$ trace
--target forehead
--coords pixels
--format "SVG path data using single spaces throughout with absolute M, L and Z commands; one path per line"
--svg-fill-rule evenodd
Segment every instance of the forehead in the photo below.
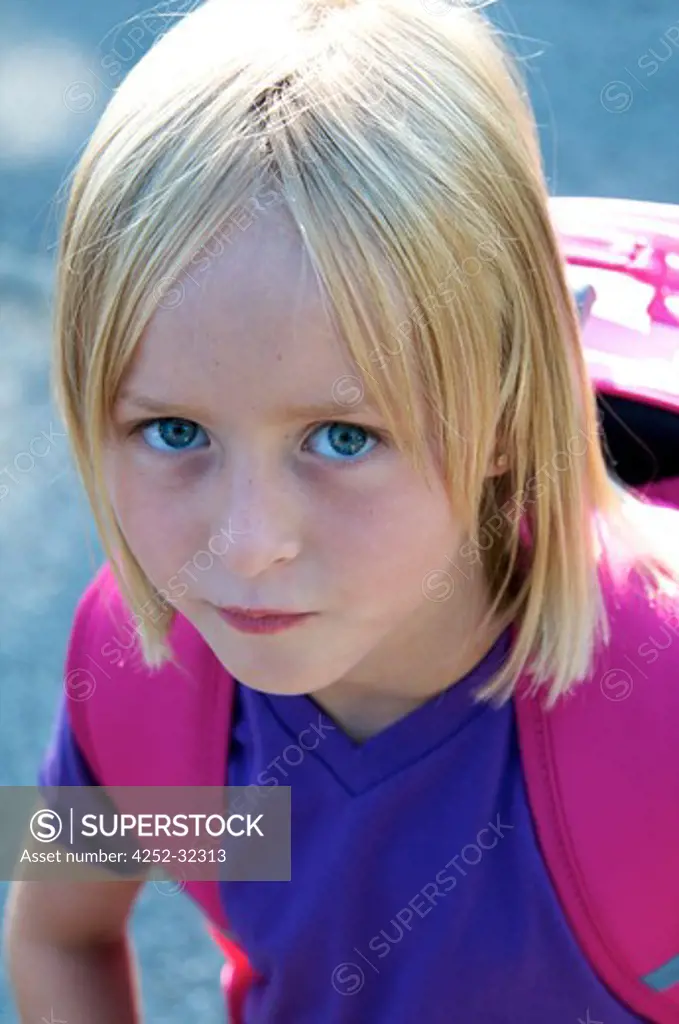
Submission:
M 244 230 L 231 230 L 228 241 L 210 247 L 214 255 L 205 250 L 181 276 L 178 305 L 158 307 L 143 333 L 132 366 L 123 383 L 123 390 L 218 409 L 228 393 L 228 404 L 235 414 L 244 416 L 255 407 L 261 414 L 293 404 L 332 402 L 338 395 L 337 382 L 358 372 L 323 303 L 323 295 L 292 218 L 281 206 L 263 212 Z

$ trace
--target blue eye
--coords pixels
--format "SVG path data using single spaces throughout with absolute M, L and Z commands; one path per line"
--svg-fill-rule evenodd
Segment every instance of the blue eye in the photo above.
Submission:
M 325 437 L 324 443 L 315 448 L 316 453 L 336 461 L 355 462 L 370 453 L 383 440 L 378 433 L 353 424 L 340 422 L 331 422 L 317 428 L 309 437 Z M 206 446 L 204 442 L 200 444 L 200 434 L 206 437 L 205 431 L 195 422 L 177 417 L 165 417 L 139 423 L 132 432 L 141 434 L 146 445 L 156 451 L 165 452 L 181 452 L 192 451 Z
M 317 450 L 317 453 L 336 461 L 358 461 L 358 457 L 364 456 L 375 448 L 382 441 L 377 433 L 350 423 L 334 422 L 328 424 L 324 424 L 312 433 L 311 437 L 319 436 L 325 433 L 327 438 L 327 444 L 318 447 L 326 450 Z M 371 444 L 366 451 L 367 443 Z
M 188 420 L 173 417 L 147 421 L 138 425 L 137 429 L 142 435 L 146 444 L 155 450 L 164 451 L 180 451 L 192 450 L 191 443 L 199 432 L 206 433 L 198 425 Z M 170 447 L 156 447 L 149 439 L 146 431 L 152 431 L 156 438 L 160 438 L 163 445 L 167 445 Z

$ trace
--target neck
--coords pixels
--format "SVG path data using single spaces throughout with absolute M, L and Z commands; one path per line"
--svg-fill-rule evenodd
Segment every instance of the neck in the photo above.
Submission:
M 498 617 L 483 625 L 489 603 L 481 597 L 479 601 L 455 612 L 449 608 L 444 627 L 433 621 L 423 628 L 418 616 L 397 630 L 375 651 L 346 676 L 313 695 L 313 700 L 353 739 L 359 742 L 367 740 L 468 675 L 496 642 L 508 623 Z

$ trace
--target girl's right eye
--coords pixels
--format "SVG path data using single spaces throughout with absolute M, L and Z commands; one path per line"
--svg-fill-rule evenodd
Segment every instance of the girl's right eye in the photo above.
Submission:
M 204 430 L 198 424 L 185 419 L 172 417 L 144 421 L 136 425 L 132 431 L 133 434 L 140 434 L 147 445 L 154 450 L 164 452 L 181 452 L 193 450 L 197 447 L 204 447 L 205 445 L 193 445 L 192 443 L 201 431 L 206 437 Z M 151 436 L 156 441 L 160 440 L 159 447 L 152 441 Z

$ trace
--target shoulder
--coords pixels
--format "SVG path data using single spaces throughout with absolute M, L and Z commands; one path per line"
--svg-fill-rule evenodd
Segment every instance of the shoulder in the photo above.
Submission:
M 592 757 L 596 762 L 596 771 L 611 772 L 611 778 L 629 776 L 641 784 L 646 775 L 649 787 L 654 779 L 672 776 L 679 782 L 679 748 L 675 740 L 679 723 L 679 579 L 648 569 L 649 557 L 629 559 L 629 550 L 615 552 L 611 544 L 600 567 L 600 579 L 609 635 L 598 637 L 589 674 L 545 712 L 539 710 L 540 700 L 521 705 L 523 723 L 530 723 L 530 737 L 537 728 L 547 729 L 554 752 L 582 786 L 587 784 L 579 769 L 585 765 L 593 772 Z M 679 510 L 654 506 L 642 507 L 635 511 L 640 529 L 633 542 L 643 549 L 646 536 L 652 536 L 651 550 L 658 554 L 665 543 L 674 548 L 679 540 Z
M 677 764 L 677 776 L 679 780 L 679 748 L 675 742 L 679 720 L 679 577 L 649 568 L 666 547 L 671 551 L 666 564 L 673 566 L 672 552 L 679 544 L 679 509 L 637 504 L 626 521 L 625 531 L 604 537 L 604 550 L 599 569 L 599 580 L 609 635 L 599 634 L 588 674 L 547 709 L 539 695 L 532 690 L 530 676 L 521 681 L 516 694 L 522 698 L 533 693 L 537 700 L 519 701 L 519 711 L 527 739 L 533 736 L 536 729 L 547 729 L 567 760 L 587 760 L 575 749 L 574 740 L 613 762 L 619 751 L 631 764 L 636 757 L 643 757 L 646 764 Z
M 630 713 L 637 716 L 637 725 L 648 716 L 668 724 L 674 719 L 673 729 L 679 724 L 679 597 L 670 586 L 665 589 L 647 578 L 642 572 L 631 573 L 624 586 L 613 588 L 606 595 L 611 638 L 606 645 L 602 645 L 595 658 L 593 680 L 607 702 L 615 703 L 631 699 Z
M 77 602 L 66 656 L 64 686 L 67 697 L 70 722 L 79 745 L 97 777 L 104 785 L 150 785 L 193 784 L 210 776 L 213 753 L 220 741 L 211 742 L 212 733 L 222 728 L 230 713 L 233 681 L 195 627 L 177 611 L 167 636 L 174 660 L 154 669 L 144 662 L 138 636 L 139 617 L 132 612 L 121 593 L 110 563 L 102 565 Z M 189 776 L 194 769 L 197 774 L 192 782 Z
M 602 568 L 602 586 L 610 630 L 608 641 L 599 643 L 590 674 L 547 710 L 539 699 L 519 699 L 517 706 L 525 778 L 540 842 L 568 915 L 606 980 L 618 981 L 629 973 L 640 979 L 664 964 L 676 953 L 676 909 L 679 887 L 676 865 L 679 848 L 679 744 L 679 597 L 675 580 L 649 577 L 644 564 L 628 562 L 623 572 L 621 559 L 612 575 Z M 675 509 L 648 507 L 638 513 L 644 522 L 634 546 L 647 528 L 655 532 L 655 550 L 661 553 L 663 545 L 677 546 L 679 515 Z
M 122 594 L 115 574 L 109 562 L 105 562 L 85 588 L 76 605 L 68 646 L 68 659 L 85 660 L 92 666 L 92 659 L 102 670 L 107 667 L 124 667 L 127 663 L 135 673 L 150 673 L 165 672 L 170 665 L 154 670 L 142 660 L 140 646 L 137 641 L 142 617 L 131 610 Z M 198 665 L 209 656 L 209 650 L 202 637 L 181 614 L 175 613 L 168 638 L 176 664 L 185 666 Z
M 669 686 L 679 701 L 679 509 L 635 502 L 631 506 L 628 522 L 632 529 L 627 557 L 618 560 L 613 545 L 609 548 L 601 575 L 603 596 L 610 628 L 610 643 L 601 647 L 594 669 L 600 673 L 624 670 L 629 677 L 630 688 L 638 681 L 653 676 L 656 685 L 648 694 L 648 699 L 658 695 L 660 687 Z

